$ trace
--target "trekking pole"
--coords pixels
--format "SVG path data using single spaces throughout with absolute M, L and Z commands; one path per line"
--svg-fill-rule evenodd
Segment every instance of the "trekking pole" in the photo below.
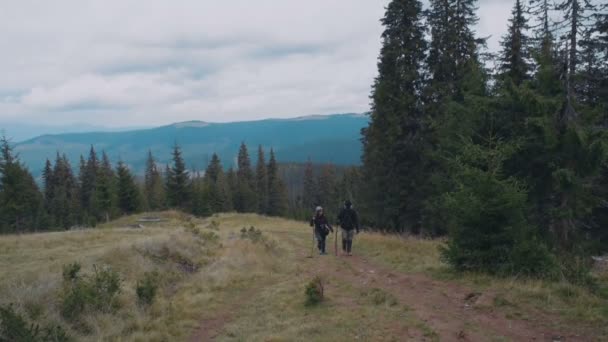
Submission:
M 338 256 L 338 246 L 337 242 L 338 236 L 338 229 L 336 225 L 335 231 L 334 248 L 335 252 L 335 256 Z
M 315 237 L 314 226 L 312 229 L 312 239 L 311 250 L 309 258 L 313 258 L 314 254 Z

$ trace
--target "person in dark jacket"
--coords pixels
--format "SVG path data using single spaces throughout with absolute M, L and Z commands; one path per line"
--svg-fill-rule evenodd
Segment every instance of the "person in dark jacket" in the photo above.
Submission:
M 358 235 L 359 231 L 359 222 L 357 213 L 352 207 L 352 202 L 347 199 L 344 203 L 344 208 L 340 212 L 338 216 L 338 223 L 341 227 L 342 245 L 342 249 L 344 254 L 351 256 L 352 254 L 352 246 L 355 230 Z
M 315 237 L 317 241 L 317 246 L 321 255 L 326 255 L 326 245 L 325 243 L 327 235 L 331 232 L 333 232 L 333 229 L 329 223 L 323 212 L 323 208 L 319 206 L 315 209 L 315 214 L 310 222 L 310 226 L 314 228 Z

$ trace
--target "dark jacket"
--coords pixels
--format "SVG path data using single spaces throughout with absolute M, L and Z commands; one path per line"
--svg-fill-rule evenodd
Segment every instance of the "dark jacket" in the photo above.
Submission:
M 319 233 L 324 236 L 328 235 L 330 231 L 333 231 L 333 228 L 332 228 L 324 214 L 320 215 L 316 215 L 312 218 L 310 222 L 310 226 L 314 226 L 315 230 Z
M 358 216 L 355 210 L 349 207 L 344 207 L 340 212 L 338 216 L 338 223 L 343 229 L 348 230 L 352 230 L 354 229 L 359 230 L 359 225 Z

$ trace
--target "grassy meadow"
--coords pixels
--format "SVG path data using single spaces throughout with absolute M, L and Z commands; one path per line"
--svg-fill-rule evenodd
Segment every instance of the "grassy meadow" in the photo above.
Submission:
M 10 304 L 30 323 L 61 326 L 74 341 L 353 341 L 449 340 L 465 337 L 471 340 L 516 340 L 520 336 L 567 333 L 582 340 L 599 340 L 608 337 L 608 302 L 601 286 L 595 291 L 567 284 L 512 278 L 507 279 L 473 274 L 454 274 L 441 262 L 438 247 L 443 242 L 365 233 L 356 236 L 353 258 L 311 255 L 312 236 L 306 223 L 254 215 L 222 214 L 203 220 L 176 212 L 154 213 L 163 219 L 157 223 L 144 223 L 144 228 L 129 228 L 140 216 L 126 217 L 102 226 L 97 229 L 0 237 L 0 305 Z M 61 315 L 66 285 L 62 275 L 63 267 L 74 262 L 82 264 L 82 274 L 93 274 L 98 267 L 109 267 L 119 274 L 122 283 L 112 311 L 85 310 L 75 323 Z M 150 305 L 141 305 L 135 289 L 145 275 L 157 274 L 158 291 Z M 317 275 L 323 280 L 325 300 L 317 306 L 305 306 L 304 287 Z M 503 328 L 504 322 L 513 322 L 516 332 Z M 328 241 L 329 251 L 333 252 L 333 235 Z M 607 284 L 604 277 L 598 284 Z

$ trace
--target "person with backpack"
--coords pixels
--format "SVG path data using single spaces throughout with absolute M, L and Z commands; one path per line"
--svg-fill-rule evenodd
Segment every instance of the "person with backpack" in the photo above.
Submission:
M 340 212 L 338 216 L 338 223 L 341 228 L 342 242 L 342 246 L 343 254 L 350 256 L 352 256 L 352 246 L 355 230 L 358 235 L 359 231 L 359 224 L 357 212 L 352 208 L 352 203 L 349 199 L 344 202 L 344 208 Z
M 317 245 L 320 255 L 326 255 L 326 238 L 333 229 L 329 223 L 323 211 L 322 207 L 318 206 L 315 210 L 315 214 L 310 222 L 310 226 L 314 228 L 315 237 L 317 241 Z

